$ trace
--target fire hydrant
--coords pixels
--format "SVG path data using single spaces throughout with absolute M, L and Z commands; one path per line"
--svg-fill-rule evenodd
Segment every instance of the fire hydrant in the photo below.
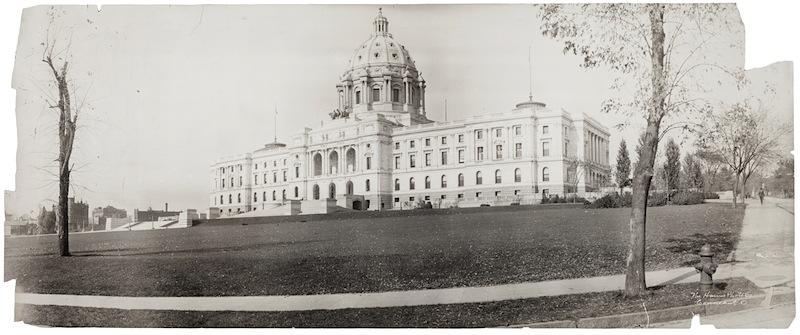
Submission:
M 696 270 L 700 272 L 700 287 L 702 291 L 706 291 L 710 290 L 713 284 L 713 279 L 712 277 L 715 272 L 717 268 L 717 264 L 713 260 L 714 253 L 712 252 L 709 244 L 706 244 L 701 247 L 699 254 L 700 258 L 700 263 L 695 266 Z

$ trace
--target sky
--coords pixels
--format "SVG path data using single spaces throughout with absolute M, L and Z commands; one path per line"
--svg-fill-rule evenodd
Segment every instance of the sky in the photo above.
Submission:
M 106 6 L 99 13 L 94 6 L 57 7 L 55 24 L 48 24 L 49 6 L 27 8 L 23 13 L 12 84 L 17 91 L 17 190 L 8 202 L 8 212 L 22 213 L 44 205 L 49 207 L 56 197 L 57 184 L 54 174 L 56 114 L 45 102 L 55 89 L 48 87 L 49 74 L 40 57 L 48 35 L 60 41 L 57 51 L 68 47 L 77 99 L 85 102 L 80 118 L 74 157 L 73 195 L 95 207 L 111 205 L 128 209 L 161 208 L 167 201 L 171 208 L 207 208 L 209 167 L 218 157 L 252 151 L 276 137 L 283 142 L 304 126 L 317 127 L 337 105 L 336 85 L 356 47 L 369 37 L 378 6 L 265 5 L 261 6 Z M 536 7 L 527 5 L 383 5 L 383 14 L 389 19 L 389 32 L 408 49 L 427 82 L 427 108 L 429 119 L 443 120 L 445 98 L 449 120 L 463 119 L 475 115 L 508 111 L 527 98 L 531 73 L 534 99 L 573 113 L 586 113 L 610 127 L 625 120 L 620 116 L 598 112 L 602 101 L 615 93 L 608 88 L 613 75 L 608 70 L 580 68 L 580 58 L 562 53 L 562 44 L 541 36 Z M 779 119 L 791 122 L 791 63 L 782 63 L 749 72 L 754 82 L 773 81 L 779 92 L 774 99 Z M 612 128 L 611 147 L 612 163 L 621 138 L 634 144 L 639 130 L 633 126 L 619 131 Z M 721 52 L 721 63 L 744 66 L 743 51 Z M 272 110 L 278 107 L 277 131 L 275 135 Z M 745 36 L 735 35 L 725 40 L 742 41 Z M 528 61 L 529 47 L 533 55 L 531 72 Z

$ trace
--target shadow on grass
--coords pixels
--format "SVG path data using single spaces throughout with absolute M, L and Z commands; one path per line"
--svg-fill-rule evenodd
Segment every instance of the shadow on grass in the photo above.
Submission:
M 664 241 L 669 245 L 665 248 L 671 252 L 679 254 L 698 254 L 700 249 L 704 244 L 709 244 L 712 250 L 718 257 L 727 255 L 732 252 L 735 246 L 736 238 L 735 234 L 728 232 L 714 233 L 706 234 L 696 233 L 687 237 L 679 238 L 671 238 Z M 691 266 L 699 263 L 699 257 L 689 261 L 683 262 L 682 265 L 687 266 Z
M 235 252 L 275 247 L 283 247 L 333 241 L 331 239 L 326 239 L 322 240 L 288 241 L 250 244 L 241 246 L 213 247 L 202 247 L 189 249 L 169 250 L 145 251 L 148 248 L 123 248 L 103 249 L 88 251 L 75 251 L 71 252 L 71 257 L 113 257 L 136 256 L 152 256 L 165 255 L 188 254 L 208 254 L 220 252 Z M 50 252 L 48 253 L 40 253 L 22 254 L 7 256 L 5 258 L 17 258 L 43 256 L 56 256 L 58 252 Z

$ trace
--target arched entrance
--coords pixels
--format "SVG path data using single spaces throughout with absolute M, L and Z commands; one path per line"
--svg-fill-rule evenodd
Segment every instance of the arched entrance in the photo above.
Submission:
M 330 183 L 329 188 L 329 194 L 328 198 L 333 199 L 337 198 L 336 197 L 336 187 L 334 183 Z
M 353 185 L 352 181 L 347 181 L 346 186 L 346 194 L 349 195 L 353 195 Z
M 354 200 L 352 203 L 352 209 L 357 210 L 361 210 L 362 208 L 362 206 L 361 201 L 357 200 Z

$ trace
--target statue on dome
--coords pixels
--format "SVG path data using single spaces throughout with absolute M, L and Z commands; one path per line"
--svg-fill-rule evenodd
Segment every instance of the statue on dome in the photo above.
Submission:
M 337 108 L 330 113 L 329 114 L 332 120 L 342 118 L 349 118 L 350 113 L 348 109 L 343 110 L 343 111 Z

